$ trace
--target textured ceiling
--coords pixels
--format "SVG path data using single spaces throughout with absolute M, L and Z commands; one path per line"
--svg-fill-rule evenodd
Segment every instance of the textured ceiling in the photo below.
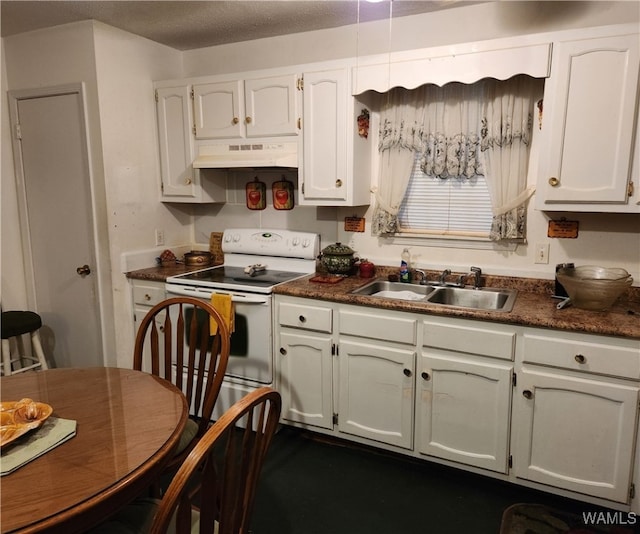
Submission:
M 479 3 L 460 0 L 392 0 L 384 0 L 374 3 L 363 0 L 287 0 L 273 1 L 269 0 L 147 1 L 140 0 L 114 1 L 50 1 L 0 0 L 1 37 L 5 37 L 24 32 L 81 20 L 94 19 L 180 50 L 186 50 L 306 31 L 329 28 L 388 18 L 390 13 L 395 17 L 435 11 L 465 4 Z

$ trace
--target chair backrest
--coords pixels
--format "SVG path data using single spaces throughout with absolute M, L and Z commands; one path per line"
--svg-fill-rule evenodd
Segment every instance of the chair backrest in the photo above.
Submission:
M 133 369 L 143 370 L 166 379 L 182 390 L 192 411 L 199 419 L 198 436 L 202 436 L 208 428 L 215 403 L 221 388 L 228 361 L 230 350 L 230 334 L 223 318 L 211 304 L 199 299 L 188 297 L 175 297 L 163 301 L 154 306 L 141 321 L 135 341 Z M 216 336 L 210 336 L 210 317 L 218 324 Z
M 244 534 L 248 532 L 257 484 L 262 466 L 278 424 L 281 408 L 281 398 L 279 393 L 268 387 L 262 387 L 246 395 L 223 414 L 198 442 L 178 471 L 167 489 L 156 513 L 150 532 L 154 534 L 165 533 L 174 518 L 177 534 L 192 533 L 194 501 L 199 509 L 195 514 L 199 520 L 199 533 Z

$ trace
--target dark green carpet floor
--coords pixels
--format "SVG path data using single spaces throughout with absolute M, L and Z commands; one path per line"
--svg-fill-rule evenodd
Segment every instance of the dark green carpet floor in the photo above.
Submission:
M 424 461 L 419 461 L 327 438 L 285 426 L 275 437 L 261 475 L 252 522 L 252 534 L 498 534 L 503 510 L 512 504 L 520 502 L 540 503 L 576 513 L 601 509 L 595 506 L 566 499 Z

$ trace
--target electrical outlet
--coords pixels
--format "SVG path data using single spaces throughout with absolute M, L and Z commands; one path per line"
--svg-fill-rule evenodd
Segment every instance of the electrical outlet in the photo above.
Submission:
M 164 240 L 164 231 L 161 229 L 156 229 L 155 232 L 155 242 L 156 246 L 163 246 L 165 241 Z
M 549 243 L 537 243 L 535 247 L 535 264 L 549 264 Z

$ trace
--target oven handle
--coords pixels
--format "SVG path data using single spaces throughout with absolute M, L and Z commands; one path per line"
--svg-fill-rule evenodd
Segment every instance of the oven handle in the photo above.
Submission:
M 208 290 L 200 288 L 195 288 L 173 285 L 167 285 L 166 290 L 168 294 L 172 294 L 200 298 L 204 300 L 210 300 L 213 293 L 230 294 L 234 303 L 251 304 L 268 304 L 270 296 L 262 296 L 250 294 L 240 294 L 217 290 Z

